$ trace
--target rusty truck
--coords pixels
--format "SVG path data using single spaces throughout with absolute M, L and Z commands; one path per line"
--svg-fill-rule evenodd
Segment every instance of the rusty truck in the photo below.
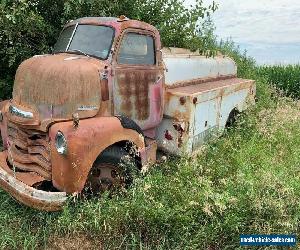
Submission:
M 19 202 L 37 209 L 49 211 L 60 210 L 69 196 L 89 190 L 97 194 L 111 188 L 130 185 L 133 175 L 127 172 L 135 168 L 139 171 L 156 159 L 158 150 L 174 155 L 189 154 L 197 151 L 212 135 L 222 132 L 233 119 L 236 114 L 243 111 L 254 104 L 256 90 L 255 81 L 237 78 L 237 66 L 231 58 L 221 55 L 208 58 L 198 53 L 179 48 L 162 48 L 159 31 L 151 25 L 140 21 L 131 20 L 123 16 L 119 18 L 97 17 L 87 17 L 68 22 L 64 27 L 51 53 L 35 56 L 21 63 L 16 73 L 12 99 L 0 102 L 0 125 L 3 148 L 0 154 L 0 186 Z M 127 169 L 121 162 L 124 157 L 132 166 Z

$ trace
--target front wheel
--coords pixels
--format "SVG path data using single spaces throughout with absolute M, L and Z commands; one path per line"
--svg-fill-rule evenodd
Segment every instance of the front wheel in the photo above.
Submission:
M 87 189 L 94 194 L 101 193 L 105 191 L 110 191 L 115 189 L 128 187 L 133 181 L 134 175 L 136 175 L 138 170 L 138 165 L 136 159 L 122 147 L 113 145 L 104 150 L 94 163 L 87 180 Z

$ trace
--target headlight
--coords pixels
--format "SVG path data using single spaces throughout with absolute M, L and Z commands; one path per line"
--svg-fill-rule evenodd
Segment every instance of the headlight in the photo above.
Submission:
M 58 131 L 55 138 L 55 145 L 58 153 L 62 155 L 65 155 L 67 152 L 67 141 L 65 137 L 62 132 Z

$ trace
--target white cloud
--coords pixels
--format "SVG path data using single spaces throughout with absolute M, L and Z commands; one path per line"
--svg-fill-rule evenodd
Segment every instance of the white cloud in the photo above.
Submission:
M 262 63 L 277 62 L 279 61 L 292 62 L 300 61 L 300 0 L 255 0 L 248 1 L 232 0 L 215 0 L 219 5 L 219 10 L 212 16 L 216 26 L 216 34 L 221 38 L 225 39 L 230 37 L 244 48 L 249 49 L 249 53 L 256 58 Z M 270 59 L 263 61 L 260 57 L 263 51 L 265 55 L 270 55 Z M 196 0 L 185 0 L 186 4 L 193 4 Z M 203 0 L 204 4 L 208 5 L 212 3 L 212 0 Z M 289 46 L 294 53 L 289 53 Z M 281 55 L 275 54 L 280 52 Z

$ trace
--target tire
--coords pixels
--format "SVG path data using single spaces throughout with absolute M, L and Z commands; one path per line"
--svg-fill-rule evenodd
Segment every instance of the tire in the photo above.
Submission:
M 115 189 L 124 188 L 129 187 L 132 183 L 134 178 L 138 172 L 138 163 L 134 157 L 122 147 L 115 145 L 113 145 L 104 150 L 101 154 L 96 160 L 90 172 L 87 182 L 87 188 L 89 192 L 96 193 L 100 193 L 106 191 L 111 191 Z

